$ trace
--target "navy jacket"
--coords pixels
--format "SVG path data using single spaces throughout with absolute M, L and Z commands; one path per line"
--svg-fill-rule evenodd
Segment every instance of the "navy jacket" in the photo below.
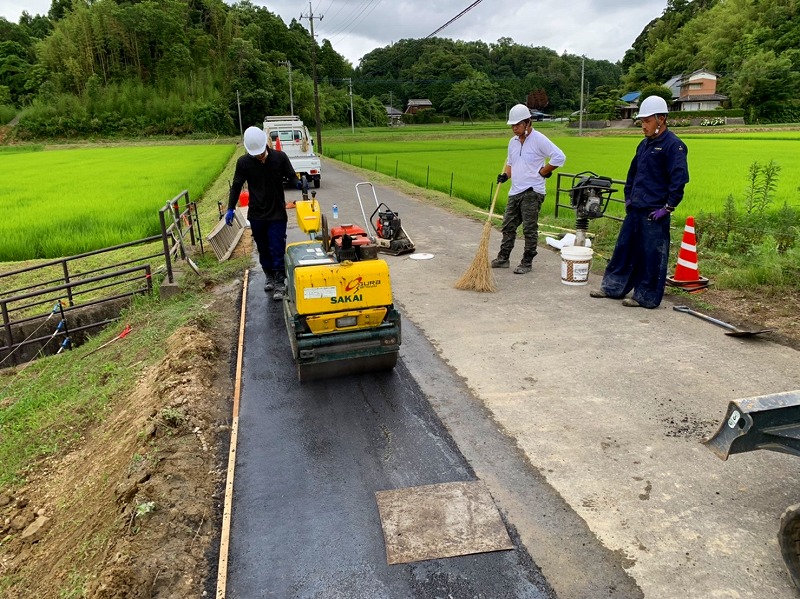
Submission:
M 671 131 L 667 130 L 654 139 L 645 138 L 639 144 L 629 169 L 624 190 L 625 202 L 631 202 L 632 208 L 653 210 L 664 207 L 665 203 L 674 208 L 681 202 L 684 192 L 684 187 L 689 180 L 686 145 Z
M 294 181 L 297 177 L 288 157 L 284 152 L 267 148 L 267 156 L 263 164 L 256 158 L 248 154 L 244 154 L 237 160 L 234 177 L 230 190 L 228 205 L 229 210 L 235 208 L 244 182 L 248 183 L 249 197 L 248 220 L 288 221 L 285 205 L 284 178 Z

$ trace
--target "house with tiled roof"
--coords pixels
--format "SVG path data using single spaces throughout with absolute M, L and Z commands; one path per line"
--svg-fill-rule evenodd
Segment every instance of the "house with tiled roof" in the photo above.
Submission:
M 433 109 L 432 102 L 428 99 L 409 99 L 407 105 L 405 112 L 407 114 L 415 114 L 421 110 L 429 109 Z
M 677 85 L 680 91 L 679 95 L 673 102 L 678 111 L 697 111 L 714 110 L 730 98 L 716 92 L 718 74 L 706 69 L 699 69 L 687 76 L 682 76 Z
M 631 119 L 638 110 L 638 103 L 641 95 L 641 91 L 633 91 L 627 93 L 620 98 L 620 101 L 624 103 L 624 105 L 618 105 L 616 109 L 618 118 L 623 119 Z
M 396 126 L 402 123 L 402 117 L 403 113 L 397 109 L 392 106 L 386 105 L 385 108 L 387 116 L 389 126 Z

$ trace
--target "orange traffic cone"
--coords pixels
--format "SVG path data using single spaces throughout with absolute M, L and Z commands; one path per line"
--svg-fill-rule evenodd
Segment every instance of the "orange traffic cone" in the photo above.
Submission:
M 282 150 L 281 142 L 279 137 L 277 137 L 276 136 L 274 149 L 280 151 Z
M 687 219 L 679 252 L 674 277 L 667 277 L 667 284 L 673 286 L 680 287 L 690 292 L 703 290 L 709 286 L 709 280 L 699 274 L 699 270 L 695 229 L 693 216 L 689 216 Z

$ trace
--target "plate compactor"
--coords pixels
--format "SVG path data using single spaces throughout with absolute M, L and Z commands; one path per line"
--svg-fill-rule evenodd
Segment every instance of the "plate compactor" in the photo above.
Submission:
M 403 254 L 415 252 L 415 245 L 402 226 L 399 214 L 391 209 L 383 202 L 379 203 L 373 184 L 368 182 L 362 182 L 355 185 L 357 196 L 365 222 L 369 223 L 374 232 L 374 239 L 379 252 L 385 253 L 397 256 Z M 359 187 L 369 186 L 376 204 L 376 208 L 369 219 L 367 219 L 364 209 Z
M 345 374 L 393 369 L 396 364 L 401 338 L 401 321 L 399 312 L 394 308 L 388 264 L 377 256 L 378 247 L 362 228 L 349 224 L 328 229 L 327 219 L 321 212 L 319 202 L 304 189 L 303 199 L 295 203 L 297 222 L 303 233 L 309 236 L 309 240 L 287 244 L 285 259 L 287 278 L 287 292 L 284 298 L 284 316 L 300 382 Z

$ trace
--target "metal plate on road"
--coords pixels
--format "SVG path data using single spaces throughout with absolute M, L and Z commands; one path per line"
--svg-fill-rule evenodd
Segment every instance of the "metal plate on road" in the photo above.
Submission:
M 481 553 L 514 549 L 503 522 L 488 490 L 481 481 L 446 483 L 375 492 L 384 535 L 388 565 Z

